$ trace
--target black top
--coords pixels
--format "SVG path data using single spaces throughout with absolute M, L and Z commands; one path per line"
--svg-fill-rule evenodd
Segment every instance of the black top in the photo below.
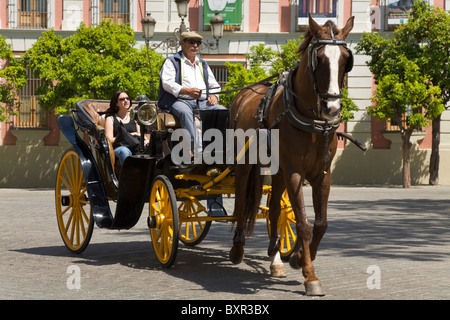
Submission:
M 136 123 L 134 120 L 131 120 L 127 123 L 123 123 L 122 121 L 122 124 L 129 133 L 136 132 L 137 132 L 137 128 Z M 114 116 L 112 116 L 113 118 L 113 133 L 114 137 L 116 137 L 118 133 L 118 129 L 121 124 L 118 119 Z

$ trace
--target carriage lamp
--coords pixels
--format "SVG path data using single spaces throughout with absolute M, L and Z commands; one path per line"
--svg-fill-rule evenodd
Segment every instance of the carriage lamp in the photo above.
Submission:
M 153 124 L 156 120 L 157 116 L 157 109 L 155 104 L 151 103 L 146 103 L 141 106 L 137 112 L 137 117 L 140 124 L 148 126 Z

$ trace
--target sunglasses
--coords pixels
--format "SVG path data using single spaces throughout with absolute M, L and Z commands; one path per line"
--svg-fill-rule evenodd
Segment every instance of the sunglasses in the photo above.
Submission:
M 190 43 L 191 45 L 198 44 L 196 45 L 200 46 L 202 42 L 197 40 L 190 39 L 186 39 L 183 41 Z
M 122 97 L 124 98 L 119 98 L 120 101 L 123 101 L 128 100 L 129 102 L 130 98 L 128 97 Z

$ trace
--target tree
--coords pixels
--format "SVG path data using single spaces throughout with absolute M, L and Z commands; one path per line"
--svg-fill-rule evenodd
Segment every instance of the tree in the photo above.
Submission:
M 441 96 L 444 106 L 448 106 L 450 99 L 450 14 L 439 8 L 434 7 L 426 1 L 421 0 L 414 3 L 412 13 L 407 24 L 403 25 L 396 36 L 398 37 L 410 59 L 414 59 L 422 72 L 427 74 L 434 85 L 438 85 L 441 89 Z M 440 126 L 441 114 L 440 114 L 432 120 L 432 150 L 430 160 L 429 173 L 429 185 L 437 185 L 439 180 L 439 158 Z
M 55 35 L 54 30 L 46 31 L 26 53 L 26 62 L 28 66 L 34 69 L 36 76 L 41 78 L 43 83 L 38 89 L 40 96 L 39 103 L 48 110 L 54 110 L 58 113 L 67 113 L 73 102 L 83 99 L 98 99 L 109 100 L 114 92 L 118 90 L 126 90 L 132 98 L 145 93 L 151 99 L 157 99 L 154 95 L 157 90 L 159 82 L 159 69 L 163 61 L 162 56 L 154 51 L 150 51 L 151 70 L 145 46 L 139 49 L 135 48 L 136 43 L 133 30 L 126 24 L 115 24 L 108 20 L 104 20 L 97 26 L 86 27 L 83 23 L 73 35 L 64 39 Z M 150 84 L 151 79 L 150 72 L 154 75 L 156 90 L 152 92 Z
M 280 46 L 280 51 L 277 51 L 263 44 L 255 45 L 250 48 L 250 53 L 245 55 L 250 67 L 246 69 L 241 63 L 233 64 L 228 62 L 226 63 L 229 73 L 228 82 L 223 90 L 230 90 L 244 87 L 250 84 L 263 80 L 269 76 L 279 74 L 284 71 L 287 71 L 296 65 L 301 58 L 301 54 L 297 53 L 298 48 L 303 40 L 301 36 L 297 39 L 289 39 L 286 44 Z M 347 88 L 345 87 L 342 92 L 343 96 L 341 100 L 343 107 L 341 112 L 343 121 L 347 121 L 354 117 L 353 112 L 359 109 L 348 96 Z M 233 100 L 239 91 L 224 95 L 221 99 L 221 103 L 227 106 L 231 105 Z
M 17 109 L 20 105 L 17 100 L 17 96 L 20 89 L 25 85 L 26 81 L 25 69 L 18 58 L 15 58 L 12 51 L 11 45 L 7 44 L 6 38 L 0 35 L 0 61 L 4 59 L 5 65 L 0 71 L 0 122 L 9 121 L 9 116 L 17 113 Z
M 400 127 L 400 133 L 402 138 L 403 162 L 403 187 L 410 187 L 410 151 L 411 145 L 410 138 L 413 131 L 428 125 L 441 114 L 444 108 L 441 89 L 438 83 L 433 81 L 430 70 L 424 71 L 424 62 L 432 57 L 421 54 L 423 45 L 421 40 L 410 32 L 409 23 L 395 30 L 392 37 L 383 38 L 379 33 L 364 33 L 356 48 L 357 52 L 367 54 L 372 58 L 367 64 L 374 77 L 377 88 L 372 99 L 375 105 L 367 108 L 369 114 L 381 120 L 393 119 Z M 402 117 L 405 113 L 409 117 L 405 126 L 402 122 Z M 413 12 L 417 13 L 417 8 L 419 1 L 414 6 Z
M 412 145 L 410 141 L 413 132 L 429 125 L 430 121 L 435 118 L 442 112 L 443 108 L 442 100 L 438 97 L 441 92 L 440 88 L 431 84 L 427 76 L 420 73 L 419 68 L 414 62 L 403 56 L 399 58 L 398 71 L 403 70 L 402 74 L 395 73 L 386 75 L 379 79 L 377 88 L 372 99 L 374 106 L 368 108 L 369 114 L 381 120 L 389 119 L 393 120 L 399 125 L 402 142 L 403 176 L 402 183 L 404 188 L 408 188 L 411 186 L 410 165 L 410 150 Z M 407 123 L 402 123 L 402 117 L 405 113 L 407 116 Z M 422 109 L 426 109 L 424 113 Z

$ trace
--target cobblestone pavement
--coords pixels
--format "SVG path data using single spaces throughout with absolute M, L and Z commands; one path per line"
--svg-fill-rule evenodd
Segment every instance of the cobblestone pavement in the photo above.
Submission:
M 268 239 L 265 221 L 258 219 L 254 235 L 247 240 L 244 262 L 235 266 L 227 259 L 232 240 L 231 223 L 214 222 L 205 240 L 195 247 L 186 247 L 180 243 L 176 263 L 169 269 L 161 268 L 154 254 L 146 223 L 147 205 L 136 227 L 129 230 L 115 231 L 95 228 L 90 244 L 82 254 L 74 255 L 64 248 L 55 219 L 54 190 L 0 189 L 0 298 L 9 300 L 24 299 L 92 299 L 231 300 L 270 300 L 431 299 L 450 299 L 450 186 L 417 186 L 407 189 L 396 187 L 336 187 L 332 188 L 329 206 L 329 228 L 320 246 L 315 268 L 326 293 L 324 297 L 305 297 L 301 272 L 286 265 L 287 277 L 279 280 L 269 277 L 269 263 L 266 254 Z M 307 211 L 311 221 L 313 216 L 310 198 L 311 190 L 306 188 L 305 197 L 308 201 Z M 231 215 L 234 198 L 224 200 L 227 210 Z M 73 274 L 79 274 L 78 282 L 73 280 Z

